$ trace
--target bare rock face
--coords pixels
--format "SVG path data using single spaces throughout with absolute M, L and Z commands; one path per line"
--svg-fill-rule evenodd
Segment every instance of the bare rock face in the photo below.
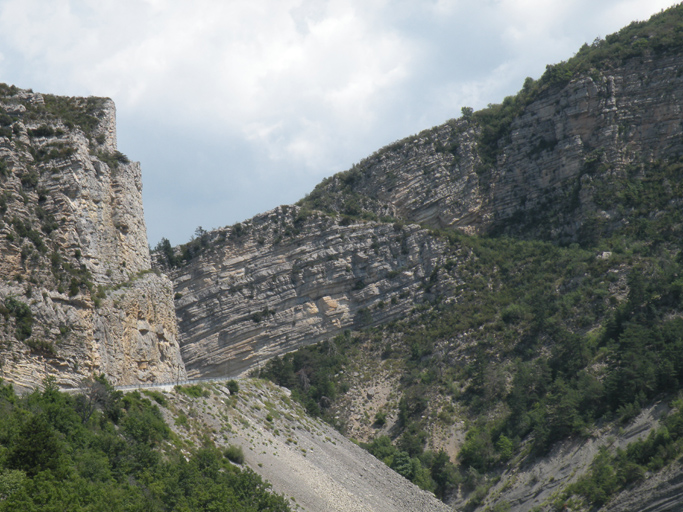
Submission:
M 2 377 L 22 388 L 34 387 L 50 374 L 63 386 L 73 386 L 94 373 L 104 373 L 115 383 L 131 383 L 174 379 L 185 374 L 177 345 L 171 286 L 167 278 L 150 273 L 150 260 L 143 212 L 140 167 L 116 150 L 115 109 L 112 100 L 96 98 L 63 98 L 2 86 L 0 90 L 0 255 L 0 292 Z
M 683 155 L 683 79 L 680 56 L 651 53 L 593 70 L 568 82 L 545 83 L 508 123 L 492 145 L 484 136 L 488 127 L 484 115 L 465 116 L 390 145 L 346 171 L 324 181 L 296 207 L 282 207 L 241 224 L 202 235 L 191 244 L 200 253 L 172 272 L 179 324 L 181 349 L 190 377 L 238 376 L 272 357 L 329 338 L 346 329 L 380 325 L 402 317 L 430 299 L 459 300 L 452 287 L 462 285 L 456 273 L 439 273 L 440 267 L 458 268 L 458 247 L 429 229 L 452 228 L 471 234 L 505 234 L 523 238 L 550 240 L 560 244 L 584 241 L 587 226 L 597 221 L 606 236 L 628 222 L 629 206 L 616 194 L 604 193 L 604 188 L 626 177 L 636 187 L 655 162 Z M 605 429 L 589 440 L 572 439 L 557 445 L 551 455 L 505 471 L 478 509 L 548 510 L 560 490 L 586 472 L 600 447 L 622 447 L 655 429 L 661 413 L 654 406 L 627 429 Z M 605 510 L 679 510 L 682 481 L 679 464 L 633 486 L 607 505 Z M 373 366 L 373 381 L 342 404 L 353 435 L 367 439 L 376 433 L 355 420 L 368 418 L 390 399 L 389 387 L 380 386 L 386 375 Z M 464 423 L 442 434 L 436 442 L 454 458 L 465 436 Z M 468 507 L 463 496 L 452 496 L 452 506 Z M 674 197 L 666 208 L 680 208 L 680 197 Z M 365 415 L 354 409 L 362 401 Z M 610 258 L 606 251 L 597 257 Z
M 94 326 L 93 339 L 96 358 L 95 365 L 108 375 L 115 376 L 117 384 L 125 385 L 143 382 L 165 382 L 183 380 L 186 376 L 183 363 L 179 356 L 179 349 L 177 341 L 177 327 L 170 280 L 166 276 L 158 275 L 152 272 L 144 274 L 139 278 L 110 293 L 106 300 L 106 304 L 97 311 L 93 319 Z
M 315 221 L 305 220 L 301 225 L 284 210 L 276 210 L 247 222 L 247 235 L 226 229 L 208 234 L 212 249 L 173 274 L 174 288 L 183 297 L 177 301 L 183 355 L 191 375 L 235 375 L 272 356 L 333 335 L 346 328 L 379 324 L 399 317 L 424 297 L 425 279 L 444 258 L 440 243 L 425 230 L 407 226 L 403 235 L 392 232 L 389 218 L 435 228 L 456 228 L 467 233 L 505 233 L 566 243 L 580 240 L 590 219 L 599 218 L 607 232 L 624 222 L 624 211 L 616 207 L 606 212 L 596 202 L 595 179 L 606 181 L 641 163 L 677 155 L 683 151 L 683 126 L 680 122 L 683 99 L 683 79 L 674 56 L 633 58 L 620 67 L 580 77 L 564 85 L 548 85 L 510 123 L 509 136 L 501 138 L 496 149 L 482 146 L 482 126 L 475 116 L 454 120 L 384 148 L 351 169 L 323 181 L 303 202 L 293 216 L 310 217 L 309 212 L 326 212 L 337 219 L 321 216 Z
M 181 351 L 190 377 L 235 376 L 272 357 L 328 338 L 347 329 L 383 324 L 399 318 L 436 291 L 430 285 L 446 257 L 448 243 L 415 225 L 399 225 L 358 222 L 346 224 L 324 215 L 307 214 L 297 207 L 280 207 L 240 225 L 211 233 L 211 248 L 172 274 L 177 297 L 176 305 L 181 335 Z

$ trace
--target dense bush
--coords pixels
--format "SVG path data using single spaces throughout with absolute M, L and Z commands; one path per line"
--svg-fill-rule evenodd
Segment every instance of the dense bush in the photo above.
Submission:
M 237 395 L 239 392 L 239 385 L 237 381 L 231 379 L 231 380 L 228 381 L 226 385 L 231 395 Z
M 16 396 L 11 387 L 0 383 L 0 483 L 0 511 L 66 510 L 80 512 L 97 510 L 120 511 L 142 510 L 156 512 L 175 510 L 252 511 L 290 511 L 285 499 L 269 492 L 269 486 L 250 470 L 241 470 L 228 462 L 227 456 L 210 443 L 188 455 L 169 443 L 170 433 L 157 406 L 136 392 L 124 396 L 110 388 L 102 378 L 92 382 L 88 395 L 73 396 L 58 392 L 53 382 L 47 381 L 44 392 L 36 391 L 23 397 Z
M 244 464 L 244 454 L 242 448 L 238 446 L 233 445 L 229 445 L 225 450 L 225 456 L 232 462 L 239 464 Z
M 16 325 L 15 336 L 17 340 L 22 341 L 30 337 L 32 333 L 33 323 L 34 322 L 32 313 L 28 305 L 12 297 L 8 297 L 5 301 L 5 307 L 9 313 L 14 317 Z
M 331 340 L 279 357 L 270 360 L 259 373 L 260 377 L 269 379 L 279 385 L 287 387 L 293 391 L 292 396 L 303 404 L 309 413 L 315 416 L 323 416 L 326 410 L 338 393 L 346 388 L 345 384 L 337 380 L 337 376 L 350 355 L 350 351 L 353 341 L 348 332 Z

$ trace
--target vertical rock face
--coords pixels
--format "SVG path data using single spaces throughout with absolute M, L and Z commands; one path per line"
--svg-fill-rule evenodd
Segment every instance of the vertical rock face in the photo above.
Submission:
M 300 346 L 317 342 L 350 328 L 377 325 L 399 318 L 436 291 L 432 284 L 448 253 L 448 244 L 415 225 L 406 226 L 359 222 L 345 224 L 324 215 L 306 214 L 296 207 L 281 207 L 240 225 L 212 233 L 211 248 L 172 274 L 178 298 L 176 303 L 181 339 L 182 354 L 190 377 L 225 376 L 237 375 L 276 355 L 291 351 Z
M 622 67 L 576 79 L 561 88 L 550 89 L 527 107 L 523 114 L 513 122 L 510 142 L 503 147 L 495 169 L 491 174 L 490 208 L 492 229 L 542 236 L 556 240 L 574 241 L 587 218 L 594 215 L 601 217 L 614 227 L 623 219 L 617 211 L 604 211 L 594 200 L 594 181 L 624 176 L 627 168 L 675 157 L 683 153 L 683 127 L 681 123 L 681 110 L 683 103 L 683 78 L 678 71 L 681 63 L 680 56 L 670 55 L 665 57 L 632 59 Z M 539 229 L 538 224 L 544 221 L 549 225 Z
M 95 98 L 67 98 L 43 95 L 4 86 L 0 88 L 0 299 L 3 378 L 25 389 L 35 386 L 50 374 L 62 385 L 73 386 L 94 373 L 105 373 L 113 382 L 124 384 L 146 381 L 169 380 L 185 375 L 176 340 L 176 328 L 170 282 L 164 277 L 151 272 L 143 210 L 140 168 L 116 150 L 115 109 L 112 100 Z

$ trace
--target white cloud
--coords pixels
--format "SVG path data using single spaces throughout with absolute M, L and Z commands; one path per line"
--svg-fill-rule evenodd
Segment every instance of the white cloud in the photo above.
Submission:
M 104 4 L 59 1 L 41 10 L 37 1 L 6 1 L 0 21 L 5 40 L 27 61 L 40 62 L 41 67 L 28 73 L 28 78 L 63 90 L 68 89 L 115 97 L 120 109 L 145 109 L 163 118 L 172 104 L 176 113 L 166 120 L 179 126 L 218 128 L 253 141 L 262 136 L 261 144 L 281 144 L 268 150 L 274 158 L 293 158 L 310 167 L 320 162 L 321 149 L 302 142 L 302 137 L 320 133 L 319 128 L 310 129 L 324 120 L 339 129 L 352 130 L 360 123 L 369 127 L 375 118 L 372 107 L 408 76 L 412 49 L 396 30 L 377 23 L 375 16 L 382 15 L 383 3 L 332 1 L 322 5 L 295 1 L 163 2 Z

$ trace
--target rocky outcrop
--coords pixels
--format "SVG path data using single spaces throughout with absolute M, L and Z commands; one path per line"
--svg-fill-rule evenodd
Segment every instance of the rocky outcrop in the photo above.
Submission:
M 171 274 L 174 282 L 182 355 L 190 377 L 230 376 L 238 375 L 272 357 L 328 338 L 346 329 L 383 324 L 403 316 L 418 304 L 436 293 L 436 275 L 450 253 L 449 244 L 415 225 L 381 224 L 370 222 L 346 222 L 323 215 L 307 214 L 297 207 L 281 207 L 238 226 L 213 232 L 209 250 Z M 448 280 L 440 280 L 439 286 L 448 286 Z
M 65 98 L 38 94 L 4 86 L 0 88 L 0 307 L 2 311 L 2 377 L 20 388 L 34 387 L 50 374 L 63 386 L 77 386 L 81 378 L 104 372 L 114 383 L 127 384 L 144 381 L 171 380 L 185 375 L 178 348 L 170 282 L 163 276 L 150 273 L 150 261 L 142 203 L 142 187 L 139 163 L 131 162 L 116 149 L 115 110 L 112 100 L 95 98 Z
M 619 181 L 637 189 L 658 162 L 683 156 L 683 126 L 680 121 L 683 92 L 680 57 L 666 52 L 645 54 L 557 82 L 545 82 L 508 122 L 493 146 L 486 138 L 486 115 L 468 115 L 386 147 L 345 172 L 327 179 L 295 207 L 282 207 L 243 223 L 206 234 L 189 244 L 188 261 L 172 272 L 183 357 L 191 377 L 239 376 L 272 357 L 331 337 L 346 329 L 378 325 L 409 316 L 415 306 L 433 299 L 456 301 L 465 300 L 455 287 L 462 284 L 457 269 L 462 261 L 455 234 L 450 239 L 426 229 L 453 228 L 472 234 L 505 234 L 566 244 L 586 241 L 586 227 L 597 218 L 606 235 L 628 224 L 632 207 L 623 194 L 604 192 Z M 666 407 L 653 406 L 625 429 L 607 425 L 596 427 L 589 438 L 559 441 L 548 457 L 519 458 L 498 471 L 499 481 L 474 480 L 490 486 L 488 498 L 473 500 L 482 489 L 461 490 L 449 498 L 451 505 L 478 509 L 550 510 L 560 492 L 587 472 L 599 448 L 619 449 L 653 431 Z M 334 417 L 355 437 L 367 440 L 379 433 L 372 421 L 375 413 L 390 411 L 384 433 L 394 435 L 400 396 L 381 383 L 400 381 L 375 361 L 363 370 L 374 378 L 366 387 L 353 389 L 332 410 Z M 676 465 L 630 488 L 607 505 L 605 510 L 675 510 L 679 505 L 680 467 Z M 446 451 L 454 462 L 465 438 L 468 416 L 434 434 L 429 448 Z M 666 214 L 678 219 L 679 193 L 668 193 Z M 638 215 L 656 218 L 663 213 L 654 208 Z M 421 418 L 438 417 L 438 407 Z M 448 342 L 466 345 L 458 335 Z M 598 258 L 609 259 L 609 252 L 598 252 Z M 610 289 L 616 302 L 620 292 Z M 456 272 L 440 272 L 443 266 Z
M 593 181 L 599 178 L 607 180 L 624 175 L 627 168 L 681 155 L 683 151 L 683 128 L 680 122 L 683 99 L 683 77 L 678 71 L 681 65 L 680 55 L 668 54 L 657 56 L 647 54 L 610 69 L 579 76 L 565 85 L 548 85 L 510 122 L 509 135 L 498 140 L 497 148 L 484 147 L 481 141 L 482 123 L 475 117 L 458 119 L 387 146 L 351 169 L 325 180 L 302 202 L 304 206 L 354 215 L 368 212 L 379 217 L 387 215 L 433 227 L 454 227 L 469 233 L 503 232 L 564 242 L 578 241 L 585 221 L 596 216 L 605 221 L 607 230 L 616 228 L 625 218 L 616 201 L 607 212 L 595 203 Z
M 658 426 L 660 421 L 669 411 L 667 404 L 659 403 L 647 408 L 630 423 L 620 427 L 611 425 L 602 429 L 598 429 L 585 439 L 572 439 L 559 443 L 548 456 L 535 460 L 533 464 L 513 464 L 501 475 L 501 479 L 491 489 L 488 497 L 482 508 L 500 503 L 507 503 L 511 512 L 522 512 L 535 509 L 550 510 L 559 493 L 569 484 L 575 482 L 589 470 L 594 459 L 601 449 L 607 449 L 613 453 L 618 449 L 625 450 L 629 443 L 644 439 Z M 651 502 L 647 492 L 639 492 L 637 498 L 632 499 L 630 508 L 620 508 L 611 502 L 599 510 L 636 510 L 640 511 L 647 509 L 645 504 Z M 669 471 L 657 476 L 660 484 L 672 477 Z M 458 508 L 463 505 L 456 498 L 452 504 Z M 643 487 L 655 487 L 649 481 Z M 660 509 L 655 508 L 651 510 L 677 510 L 664 508 Z
M 388 146 L 349 170 L 323 181 L 291 215 L 282 208 L 233 228 L 208 233 L 211 249 L 173 273 L 174 288 L 181 297 L 177 302 L 183 356 L 191 375 L 236 375 L 271 356 L 332 336 L 345 328 L 379 324 L 399 317 L 424 297 L 427 277 L 449 256 L 439 253 L 444 243 L 414 226 L 402 228 L 404 233 L 392 232 L 391 221 L 414 223 L 434 228 L 455 228 L 468 233 L 506 233 L 524 237 L 551 239 L 562 244 L 583 240 L 589 220 L 598 218 L 607 232 L 627 223 L 628 210 L 616 197 L 608 210 L 596 198 L 596 181 L 606 184 L 639 165 L 683 154 L 683 129 L 680 120 L 683 97 L 683 76 L 678 72 L 680 57 L 673 53 L 644 54 L 600 71 L 594 70 L 563 83 L 546 83 L 520 110 L 494 148 L 482 138 L 485 116 L 469 115 Z M 238 231 L 247 226 L 248 234 Z
M 615 499 L 604 507 L 604 512 L 629 512 L 635 510 L 642 512 L 675 512 L 683 509 L 683 468 L 681 468 L 680 462 L 676 462 L 658 473 L 649 477 L 646 481 L 624 491 Z

